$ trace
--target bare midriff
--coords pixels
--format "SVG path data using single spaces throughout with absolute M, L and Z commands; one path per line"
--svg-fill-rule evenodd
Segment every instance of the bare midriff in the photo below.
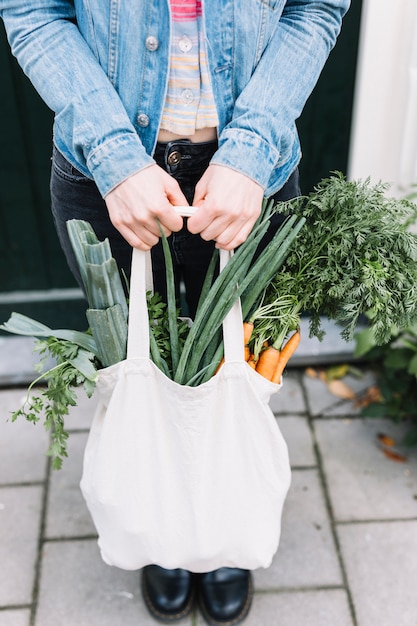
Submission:
M 187 139 L 194 143 L 198 143 L 211 141 L 217 138 L 217 127 L 208 127 L 201 129 L 197 130 L 193 135 L 186 137 L 181 136 L 166 130 L 160 129 L 158 136 L 158 142 L 165 143 L 182 139 Z

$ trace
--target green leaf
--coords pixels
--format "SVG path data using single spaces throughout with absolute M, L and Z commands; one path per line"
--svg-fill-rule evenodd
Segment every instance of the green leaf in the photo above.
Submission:
M 97 348 L 94 339 L 88 334 L 73 330 L 59 329 L 52 329 L 39 322 L 21 314 L 13 312 L 9 320 L 0 326 L 1 329 L 14 334 L 36 337 L 55 337 L 70 341 L 96 354 Z
M 403 369 L 407 370 L 411 357 L 412 359 L 413 353 L 409 349 L 405 348 L 391 348 L 386 354 L 384 362 L 384 366 L 391 369 L 398 370 Z
M 122 308 L 119 303 L 105 310 L 93 309 L 87 309 L 87 316 L 97 347 L 98 357 L 104 367 L 108 367 L 125 359 L 126 354 L 127 336 L 127 325 Z
M 417 355 L 414 355 L 409 361 L 407 369 L 408 373 L 413 375 L 417 377 Z
M 404 445 L 409 446 L 413 446 L 417 445 L 417 427 L 415 427 L 403 437 L 402 442 Z
M 355 334 L 355 340 L 356 342 L 354 350 L 354 357 L 361 357 L 368 353 L 370 350 L 376 346 L 376 342 L 373 330 L 369 328 L 367 328 L 360 332 Z
M 381 403 L 374 403 L 365 407 L 361 410 L 361 414 L 365 417 L 369 417 L 376 418 L 386 417 L 389 413 L 385 404 Z
M 85 350 L 80 349 L 74 358 L 69 359 L 69 363 L 77 370 L 82 374 L 85 379 L 91 382 L 96 382 L 98 378 L 98 372 L 92 362 L 92 358 L 94 355 L 85 351 Z

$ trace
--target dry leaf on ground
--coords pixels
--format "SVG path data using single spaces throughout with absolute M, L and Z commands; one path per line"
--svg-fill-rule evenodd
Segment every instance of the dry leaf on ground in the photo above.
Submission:
M 359 399 L 358 397 L 355 405 L 359 408 L 363 408 L 368 406 L 371 404 L 382 402 L 383 398 L 380 390 L 378 386 L 372 384 Z
M 386 457 L 391 460 L 397 462 L 406 462 L 407 460 L 406 456 L 405 456 L 393 448 L 396 446 L 396 442 L 394 438 L 384 433 L 381 432 L 377 434 L 377 439 L 381 450 Z
M 389 448 L 383 448 L 382 450 L 386 457 L 390 459 L 391 460 L 398 462 L 406 462 L 407 458 L 403 455 Z
M 383 446 L 390 447 L 395 447 L 396 443 L 394 439 L 390 436 L 385 434 L 386 433 L 378 433 L 377 437 L 379 441 Z
M 330 392 L 334 395 L 340 398 L 350 400 L 355 399 L 356 395 L 354 391 L 345 383 L 341 380 L 334 379 L 327 382 L 327 386 Z
M 318 370 L 315 368 L 311 367 L 307 367 L 305 370 L 305 375 L 309 377 L 310 378 L 314 378 L 312 379 L 318 378 L 319 374 Z

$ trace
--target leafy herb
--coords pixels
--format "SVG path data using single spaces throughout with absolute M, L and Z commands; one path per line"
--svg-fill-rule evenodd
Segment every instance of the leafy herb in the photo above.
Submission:
M 172 377 L 173 368 L 172 353 L 172 348 L 168 310 L 168 306 L 157 293 L 147 292 L 147 302 L 150 324 L 150 330 L 155 342 L 155 347 L 158 352 L 158 356 L 164 361 L 165 365 L 164 371 L 168 376 Z M 178 352 L 180 353 L 190 329 L 189 323 L 186 320 L 179 318 L 179 309 L 176 309 L 175 316 L 177 326 L 178 340 Z
M 378 393 L 377 397 L 363 407 L 361 411 L 362 415 L 368 417 L 380 417 L 389 418 L 396 422 L 404 422 L 409 423 L 411 427 L 405 436 L 404 444 L 417 445 L 417 415 L 416 411 L 417 401 L 417 320 L 402 331 L 393 329 L 393 336 L 389 342 L 381 346 L 376 346 L 374 337 L 368 328 L 364 330 L 356 336 L 356 344 L 355 355 L 363 357 L 374 371 L 377 379 Z
M 65 429 L 64 416 L 68 415 L 70 406 L 76 406 L 77 398 L 75 389 L 82 385 L 88 397 L 92 396 L 98 375 L 95 363 L 95 355 L 70 341 L 51 337 L 47 339 L 37 341 L 34 349 L 43 356 L 37 368 L 42 370 L 46 361 L 52 356 L 56 361 L 56 365 L 43 373 L 29 386 L 26 399 L 22 407 L 12 414 L 12 422 L 21 416 L 33 423 L 37 423 L 43 415 L 45 429 L 51 433 L 51 441 L 47 454 L 52 457 L 52 465 L 54 469 L 61 469 L 63 457 L 67 457 L 67 445 L 68 433 Z M 38 395 L 31 395 L 34 386 L 43 380 L 47 380 L 47 388 Z
M 298 310 L 311 313 L 310 334 L 322 338 L 319 316 L 323 315 L 342 324 L 341 336 L 347 340 L 352 339 L 359 317 L 366 314 L 377 344 L 381 344 L 389 340 L 393 326 L 404 327 L 417 315 L 417 236 L 407 228 L 417 218 L 417 206 L 410 201 L 385 197 L 388 186 L 381 183 L 372 187 L 369 181 L 346 181 L 342 174 L 336 173 L 331 177 L 322 181 L 308 197 L 294 200 L 277 207 L 279 211 L 305 216 L 306 224 L 299 234 L 283 266 L 272 282 L 265 299 L 266 303 L 273 302 L 277 294 L 295 296 Z

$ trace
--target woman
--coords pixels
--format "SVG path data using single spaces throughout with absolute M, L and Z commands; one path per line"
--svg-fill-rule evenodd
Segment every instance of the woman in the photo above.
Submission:
M 53 162 L 51 181 L 52 210 L 60 240 L 74 275 L 80 280 L 64 224 L 71 217 L 89 220 L 99 238 L 109 237 L 117 263 L 129 276 L 131 247 L 152 251 L 155 290 L 164 295 L 164 269 L 157 218 L 170 240 L 178 282 L 184 281 L 189 314 L 193 316 L 213 245 L 230 250 L 244 242 L 258 217 L 264 195 L 282 201 L 298 194 L 298 165 L 301 153 L 295 124 L 317 80 L 339 31 L 350 0 L 170 0 L 134 0 L 124 3 L 117 0 L 0 0 L 0 13 L 6 27 L 12 51 L 46 103 L 55 113 Z M 169 622 L 181 619 L 190 611 L 197 590 L 202 611 L 209 624 L 238 624 L 248 613 L 252 595 L 251 573 L 234 568 L 225 568 L 197 576 L 183 570 L 165 570 L 153 564 L 143 569 L 142 583 L 145 601 L 154 618 Z M 172 207 L 190 203 L 198 208 L 186 224 Z

